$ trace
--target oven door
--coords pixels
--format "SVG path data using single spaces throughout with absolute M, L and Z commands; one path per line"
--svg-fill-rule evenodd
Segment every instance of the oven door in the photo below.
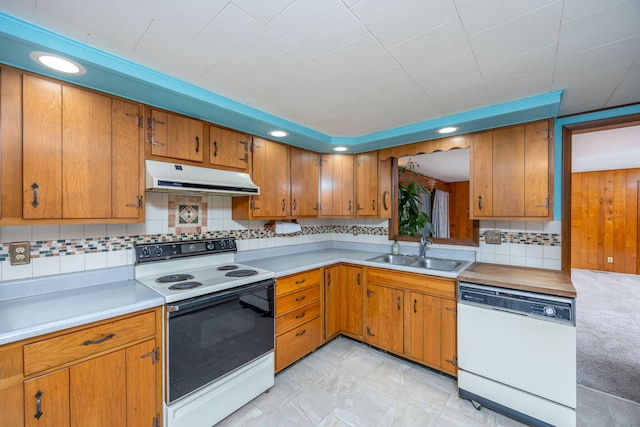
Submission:
M 167 306 L 167 402 L 171 403 L 189 394 L 267 353 L 274 350 L 274 280 L 267 280 L 220 292 L 175 303 Z

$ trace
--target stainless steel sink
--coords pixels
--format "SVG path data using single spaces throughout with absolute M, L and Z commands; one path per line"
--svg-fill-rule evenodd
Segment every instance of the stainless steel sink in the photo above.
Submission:
M 367 260 L 367 261 L 406 266 L 417 268 L 445 271 L 456 271 L 463 263 L 463 261 L 434 258 L 419 258 L 415 256 L 407 255 L 385 254 Z
M 409 265 L 415 262 L 417 258 L 412 256 L 407 255 L 389 254 L 378 256 L 367 260 L 367 261 L 385 263 L 397 265 Z
M 462 261 L 431 258 L 422 258 L 409 265 L 412 267 L 415 267 L 445 271 L 454 271 L 462 265 Z

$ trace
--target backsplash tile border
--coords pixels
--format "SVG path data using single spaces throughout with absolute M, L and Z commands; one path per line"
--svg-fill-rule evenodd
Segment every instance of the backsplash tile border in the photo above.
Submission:
M 302 226 L 300 232 L 285 234 L 277 234 L 264 228 L 251 228 L 239 230 L 227 230 L 209 231 L 198 233 L 173 233 L 110 237 L 48 240 L 40 240 L 31 242 L 31 255 L 32 259 L 60 256 L 69 256 L 81 254 L 133 250 L 133 243 L 148 243 L 165 242 L 179 240 L 195 240 L 212 238 L 233 237 L 237 240 L 245 240 L 330 234 L 385 236 L 389 233 L 387 227 L 373 227 L 357 225 L 314 225 L 312 226 Z M 508 244 L 546 246 L 561 246 L 560 234 L 552 233 L 518 232 L 501 232 L 501 243 Z M 8 260 L 9 242 L 0 246 L 0 263 Z M 480 237 L 480 242 L 485 242 L 485 233 L 481 230 Z

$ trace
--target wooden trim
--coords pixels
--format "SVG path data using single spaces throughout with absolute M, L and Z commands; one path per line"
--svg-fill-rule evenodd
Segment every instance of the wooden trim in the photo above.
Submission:
M 427 154 L 439 151 L 447 151 L 458 148 L 469 148 L 471 143 L 472 138 L 471 135 L 458 135 L 449 137 L 425 141 L 393 147 L 386 148 L 379 151 L 379 156 L 380 160 L 385 160 L 391 157 L 399 158 L 405 156 L 411 156 L 421 154 Z

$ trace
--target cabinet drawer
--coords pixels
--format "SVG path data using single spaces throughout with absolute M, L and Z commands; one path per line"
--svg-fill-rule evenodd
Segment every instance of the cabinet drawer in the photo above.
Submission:
M 321 344 L 321 321 L 319 317 L 281 335 L 276 338 L 276 372 L 289 365 L 320 346 Z
M 300 307 L 314 301 L 319 300 L 320 296 L 320 286 L 318 285 L 281 297 L 276 298 L 276 315 L 279 315 Z
M 316 284 L 319 284 L 321 279 L 320 270 L 316 269 L 317 270 L 312 270 L 298 274 L 277 279 L 276 290 L 276 296 L 282 295 L 294 291 Z
M 31 374 L 57 366 L 126 344 L 133 341 L 155 335 L 155 313 L 151 312 L 66 334 L 30 344 L 24 346 L 24 371 L 27 376 Z
M 401 289 L 405 289 L 423 292 L 443 297 L 456 298 L 456 282 L 454 279 L 431 276 L 422 274 L 408 273 L 401 273 L 397 271 L 383 269 L 369 268 L 367 278 L 368 282 L 382 284 L 397 287 Z
M 319 316 L 320 314 L 320 301 L 318 301 L 277 317 L 276 320 L 276 334 L 281 334 L 281 333 Z

